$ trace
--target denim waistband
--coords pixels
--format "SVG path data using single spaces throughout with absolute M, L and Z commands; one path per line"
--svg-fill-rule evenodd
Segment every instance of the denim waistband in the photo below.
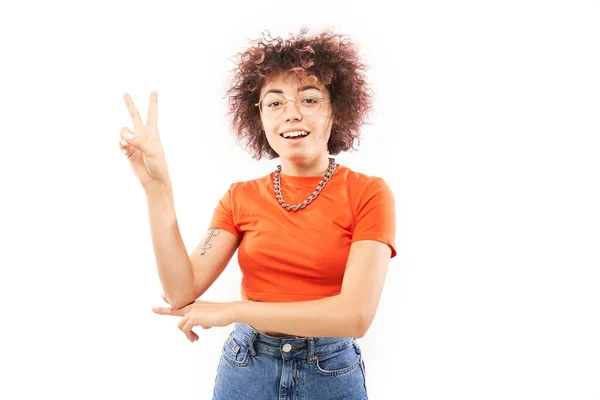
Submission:
M 355 338 L 347 337 L 275 337 L 263 334 L 247 324 L 239 323 L 234 323 L 234 330 L 230 335 L 235 339 L 240 341 L 248 347 L 248 351 L 254 355 L 260 353 L 284 359 L 295 358 L 303 358 L 311 362 L 315 356 L 335 352 L 350 346 L 354 346 L 357 352 L 360 353 L 360 348 L 356 343 Z

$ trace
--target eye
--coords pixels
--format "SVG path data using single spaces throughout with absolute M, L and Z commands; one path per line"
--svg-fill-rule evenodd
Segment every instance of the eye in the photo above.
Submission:
M 307 97 L 302 100 L 303 103 L 311 104 L 315 104 L 318 103 L 318 98 Z
M 304 104 L 308 106 L 313 106 L 318 105 L 321 101 L 321 94 L 313 90 L 309 91 L 301 94 L 299 98 L 300 99 L 302 104 Z
M 275 100 L 268 103 L 267 107 L 271 108 L 275 108 L 283 106 L 281 105 L 283 104 L 279 101 Z

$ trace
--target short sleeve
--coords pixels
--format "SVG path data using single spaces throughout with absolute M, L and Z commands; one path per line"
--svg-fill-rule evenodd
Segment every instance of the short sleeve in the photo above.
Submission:
M 379 241 L 388 245 L 391 250 L 391 259 L 397 255 L 395 242 L 396 226 L 395 201 L 390 186 L 381 178 L 377 178 L 369 184 L 362 194 L 358 207 L 355 228 L 353 233 L 352 242 L 363 240 L 372 240 Z
M 232 184 L 228 190 L 219 201 L 214 211 L 209 228 L 216 228 L 226 230 L 241 239 L 242 235 L 236 225 L 234 217 L 233 206 L 234 205 L 233 198 L 233 193 L 235 184 Z

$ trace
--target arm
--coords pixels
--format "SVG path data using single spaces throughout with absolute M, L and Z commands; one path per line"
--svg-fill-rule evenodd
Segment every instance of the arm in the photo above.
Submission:
M 182 240 L 176 217 L 172 191 L 170 187 L 159 185 L 146 188 L 149 217 L 152 239 L 159 277 L 165 296 L 170 304 L 175 308 L 180 308 L 192 302 L 207 290 L 222 272 L 233 255 L 238 245 L 238 240 L 236 236 L 226 231 L 210 229 L 207 233 L 199 246 L 189 256 Z
M 232 319 L 236 322 L 246 323 L 261 331 L 274 331 L 294 335 L 310 337 L 363 337 L 368 330 L 375 316 L 383 288 L 391 253 L 390 248 L 384 243 L 368 240 L 352 243 L 340 295 L 317 300 L 285 303 L 236 302 L 232 304 Z
M 166 298 L 175 306 L 181 306 L 181 303 L 192 296 L 193 275 L 190 260 L 180 234 L 174 207 L 173 193 L 170 186 L 155 185 L 147 188 L 146 192 L 151 234 L 159 278 Z

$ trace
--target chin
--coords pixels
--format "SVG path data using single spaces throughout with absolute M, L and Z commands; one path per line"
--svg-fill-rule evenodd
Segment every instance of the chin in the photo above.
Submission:
M 311 154 L 310 152 L 302 151 L 288 151 L 280 153 L 279 152 L 280 158 L 281 159 L 283 159 L 294 162 L 304 162 L 310 160 L 310 159 L 315 157 L 316 155 Z

